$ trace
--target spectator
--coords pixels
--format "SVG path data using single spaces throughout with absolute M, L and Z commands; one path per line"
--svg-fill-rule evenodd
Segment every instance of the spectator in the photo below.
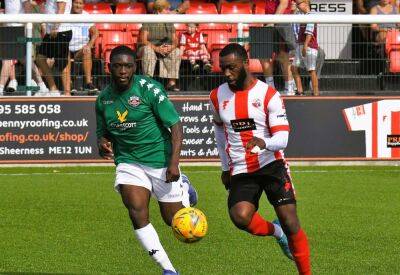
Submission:
M 374 41 L 378 43 L 380 45 L 385 44 L 386 40 L 386 35 L 388 30 L 397 28 L 399 26 L 395 23 L 379 23 L 377 24 L 373 24 L 372 23 L 371 28 L 374 33 L 373 34 Z M 370 9 L 370 14 L 377 15 L 375 14 L 382 15 L 387 15 L 391 14 L 394 15 L 399 13 L 399 9 L 398 5 L 394 4 L 389 0 L 380 0 L 378 4 Z
M 203 36 L 203 34 L 197 30 L 197 25 L 193 23 L 187 25 L 187 31 L 182 34 L 180 40 L 180 51 L 182 54 L 182 59 L 188 59 L 191 65 L 193 71 L 198 71 L 201 66 L 195 62 L 199 60 L 203 62 L 205 70 L 210 73 L 212 67 L 210 63 L 210 55 L 207 50 Z
M 176 81 L 179 76 L 179 70 L 181 59 L 180 52 L 177 47 L 178 43 L 173 23 L 144 23 L 141 29 L 139 37 L 141 46 L 138 52 L 139 58 L 141 58 L 142 68 L 145 75 L 153 76 L 157 60 L 158 59 L 160 63 L 160 78 L 168 78 L 167 90 L 178 92 L 179 90 Z M 156 0 L 154 3 L 154 11 L 158 14 L 168 14 L 170 5 L 167 0 Z
M 71 59 L 75 60 L 82 60 L 83 65 L 84 79 L 84 84 L 83 89 L 92 95 L 97 93 L 98 89 L 93 85 L 92 78 L 92 49 L 97 38 L 99 34 L 96 26 L 92 23 L 71 24 L 70 26 L 72 30 L 72 38 L 69 44 L 70 58 L 67 68 L 71 71 Z M 84 0 L 73 0 L 71 14 L 87 14 L 87 12 L 83 10 L 84 4 Z M 68 75 L 70 76 L 70 72 Z
M 0 82 L 0 95 L 2 95 L 4 91 L 4 87 L 9 77 L 10 80 L 6 90 L 7 93 L 11 93 L 17 90 L 18 83 L 16 79 L 15 69 L 15 65 L 17 62 L 17 60 L 2 60 L 2 66 Z M 5 14 L 16 14 L 33 13 L 33 7 L 30 1 L 26 0 L 5 0 Z M 47 92 L 48 90 L 41 77 L 39 71 L 35 65 L 33 65 L 33 76 L 35 80 L 33 83 L 37 83 L 41 92 Z M 24 26 L 21 24 L 15 23 L 11 23 L 6 26 L 19 27 Z
M 375 6 L 378 5 L 380 0 L 356 0 L 357 8 L 359 14 L 369 14 L 371 9 Z
M 190 1 L 188 0 L 171 0 L 169 1 L 170 5 L 169 10 L 170 8 L 170 13 L 177 14 L 185 14 L 188 9 L 189 9 L 190 5 Z M 155 11 L 154 6 L 156 1 L 152 0 L 147 0 L 147 11 L 150 13 L 155 13 Z
M 279 41 L 273 41 L 279 44 L 279 52 L 277 56 L 277 60 L 281 63 L 281 66 L 284 78 L 285 84 L 285 89 L 284 94 L 290 95 L 294 95 L 295 85 L 292 75 L 290 67 L 289 56 L 288 52 L 295 50 L 296 46 L 296 43 L 292 27 L 290 24 L 276 24 L 275 29 L 277 32 L 279 37 Z M 266 4 L 265 11 L 266 14 L 291 14 L 291 0 L 266 0 Z M 273 58 L 260 60 L 263 70 L 265 78 L 266 83 L 271 86 L 275 87 L 274 83 L 273 72 Z M 273 27 L 273 24 L 267 24 L 267 27 Z
M 300 76 L 297 69 L 302 65 L 304 66 L 309 73 L 311 78 L 311 83 L 314 97 L 319 95 L 318 78 L 316 69 L 317 65 L 318 52 L 317 33 L 317 26 L 313 23 L 308 24 L 300 24 L 298 29 L 297 44 L 295 59 L 294 64 L 292 68 L 293 74 L 295 78 L 298 91 L 297 94 L 301 95 L 303 94 L 303 90 Z M 309 0 L 296 0 L 297 5 L 298 9 L 301 14 L 310 14 L 310 5 Z
M 68 80 L 68 73 L 69 43 L 72 37 L 72 31 L 69 26 L 69 24 L 58 24 L 50 23 L 46 25 L 46 33 L 40 46 L 38 52 L 36 59 L 36 63 L 43 74 L 46 80 L 50 90 L 50 92 L 39 92 L 34 95 L 39 96 L 59 96 L 60 92 L 57 87 L 49 65 L 47 63 L 47 58 L 54 58 L 55 63 L 55 67 L 62 71 L 62 81 L 65 95 L 70 95 L 70 83 Z M 71 0 L 46 0 L 45 9 L 46 14 L 70 14 L 71 8 Z

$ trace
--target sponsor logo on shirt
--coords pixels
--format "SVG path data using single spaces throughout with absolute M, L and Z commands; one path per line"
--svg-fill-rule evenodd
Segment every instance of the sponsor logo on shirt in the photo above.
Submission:
M 128 113 L 128 110 L 127 110 L 122 113 L 118 110 L 117 109 L 116 113 L 119 123 L 111 123 L 110 126 L 111 128 L 122 129 L 123 131 L 130 128 L 136 127 L 136 122 L 126 122 Z
M 400 147 L 400 135 L 387 135 L 387 147 L 389 148 Z
M 114 101 L 112 100 L 103 100 L 102 103 L 104 105 L 109 105 L 114 103 Z
M 129 98 L 128 103 L 130 105 L 134 107 L 137 107 L 140 103 L 140 98 L 137 96 L 133 96 Z
M 116 111 L 118 120 L 122 123 L 126 121 L 126 118 L 128 114 L 128 110 L 127 110 L 121 114 L 120 111 L 116 110 L 118 111 Z
M 246 119 L 241 119 L 231 120 L 231 124 L 233 129 L 235 132 L 239 132 L 251 130 L 255 130 L 256 128 L 256 126 L 253 118 L 250 118 Z

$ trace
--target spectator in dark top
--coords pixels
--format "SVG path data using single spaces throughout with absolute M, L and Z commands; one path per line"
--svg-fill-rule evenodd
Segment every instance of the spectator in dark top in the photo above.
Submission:
M 139 43 L 141 47 L 138 52 L 138 55 L 141 60 L 143 72 L 146 75 L 153 76 L 157 60 L 159 60 L 160 68 L 160 78 L 168 78 L 167 90 L 172 91 L 179 91 L 176 81 L 179 77 L 179 70 L 181 59 L 179 48 L 177 48 L 178 44 L 174 26 L 172 23 L 153 23 L 149 24 L 145 23 L 142 27 L 140 33 Z M 154 12 L 158 14 L 169 14 L 170 3 L 166 0 L 156 0 L 154 3 Z

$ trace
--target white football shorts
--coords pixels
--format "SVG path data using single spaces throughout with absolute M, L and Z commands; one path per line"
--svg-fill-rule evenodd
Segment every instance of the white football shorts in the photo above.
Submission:
M 295 57 L 294 66 L 299 67 L 305 67 L 307 71 L 312 71 L 316 69 L 316 66 L 318 54 L 318 50 L 313 48 L 308 47 L 307 52 L 305 57 L 302 56 L 302 53 L 303 45 L 298 45 L 296 49 Z
M 161 202 L 184 202 L 188 201 L 188 195 L 183 188 L 182 177 L 177 181 L 169 183 L 165 183 L 167 168 L 154 168 L 139 164 L 133 163 L 122 163 L 117 165 L 116 170 L 116 177 L 114 185 L 114 189 L 118 192 L 120 192 L 119 185 L 123 184 L 130 185 L 140 186 L 148 189 L 157 200 Z

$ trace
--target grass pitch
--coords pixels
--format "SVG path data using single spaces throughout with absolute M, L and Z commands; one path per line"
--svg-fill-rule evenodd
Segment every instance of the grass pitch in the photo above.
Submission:
M 110 167 L 57 167 L 53 168 L 0 168 L 0 274 L 139 274 L 161 274 L 160 269 L 141 248 L 133 235 L 129 219 L 117 193 L 113 192 L 114 169 Z M 314 274 L 400 274 L 400 167 L 292 167 L 292 174 L 297 193 L 299 217 L 310 241 Z M 204 240 L 194 244 L 184 244 L 174 238 L 170 228 L 164 225 L 159 214 L 157 204 L 151 203 L 151 220 L 174 266 L 183 274 L 241 274 L 297 274 L 294 264 L 285 258 L 272 238 L 254 237 L 235 228 L 229 220 L 226 204 L 227 195 L 219 180 L 219 167 L 183 167 L 184 171 L 198 190 L 200 199 L 197 207 L 205 211 L 209 224 L 209 231 Z M 263 195 L 259 213 L 271 220 L 274 216 L 273 210 Z

